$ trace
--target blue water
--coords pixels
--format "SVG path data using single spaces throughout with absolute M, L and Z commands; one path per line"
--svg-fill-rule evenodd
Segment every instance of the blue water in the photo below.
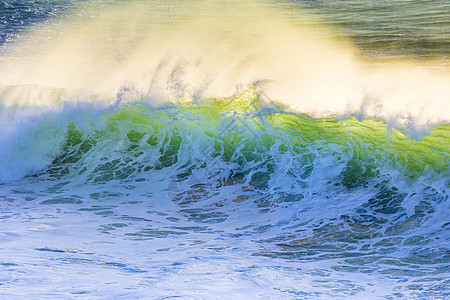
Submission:
M 397 1 L 139 1 L 0 1 L 0 284 L 0 297 L 7 299 L 137 299 L 449 299 L 450 87 L 449 57 L 449 4 L 445 1 L 404 1 Z

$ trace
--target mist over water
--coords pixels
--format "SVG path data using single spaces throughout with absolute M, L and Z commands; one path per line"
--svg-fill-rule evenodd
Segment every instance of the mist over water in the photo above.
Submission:
M 450 92 L 448 4 L 443 1 L 252 1 L 202 1 L 0 1 L 0 279 L 0 294 L 13 298 L 157 298 L 184 297 L 196 299 L 226 298 L 351 299 L 445 299 L 449 296 L 448 283 L 449 246 L 450 128 Z
M 328 115 L 362 114 L 366 117 L 380 118 L 400 124 L 411 122 L 421 126 L 448 122 L 449 72 L 445 65 L 435 72 L 439 62 L 422 63 L 425 67 L 403 62 L 374 65 L 358 54 L 350 40 L 332 36 L 331 30 L 312 22 L 314 16 L 306 16 L 302 11 L 296 11 L 296 19 L 283 15 L 285 11 L 274 4 L 254 1 L 220 3 L 215 1 L 187 2 L 165 2 L 157 2 L 117 2 L 110 5 L 101 2 L 83 6 L 80 12 L 43 25 L 33 30 L 20 43 L 9 46 L 14 50 L 10 58 L 6 52 L 2 69 L 2 86 L 31 85 L 88 91 L 102 98 L 95 101 L 114 102 L 119 91 L 127 87 L 137 94 L 157 102 L 187 98 L 228 97 L 249 85 L 261 82 L 265 93 L 274 100 L 286 104 L 295 111 L 320 117 Z M 52 104 L 56 99 L 28 96 L 16 98 L 10 99 L 4 96 L 6 103 L 25 102 L 41 105 Z M 68 101 L 80 101 L 76 96 Z M 427 106 L 422 105 L 427 98 Z

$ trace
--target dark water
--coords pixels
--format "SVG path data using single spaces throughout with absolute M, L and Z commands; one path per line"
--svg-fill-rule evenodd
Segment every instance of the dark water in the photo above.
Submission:
M 401 0 L 397 1 L 295 1 L 298 6 L 325 19 L 325 23 L 335 28 L 342 35 L 350 37 L 361 50 L 363 54 L 382 58 L 384 56 L 408 56 L 421 59 L 428 58 L 440 59 L 444 63 L 448 60 L 450 52 L 450 4 L 445 1 L 422 1 Z

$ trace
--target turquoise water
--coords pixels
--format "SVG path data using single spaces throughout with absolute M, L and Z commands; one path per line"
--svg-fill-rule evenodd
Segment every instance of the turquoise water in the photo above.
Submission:
M 0 212 L 0 295 L 7 299 L 52 298 L 98 299 L 173 298 L 202 299 L 448 299 L 450 150 L 450 79 L 448 65 L 449 5 L 444 1 L 245 1 L 47 1 L 1 1 L 0 6 Z

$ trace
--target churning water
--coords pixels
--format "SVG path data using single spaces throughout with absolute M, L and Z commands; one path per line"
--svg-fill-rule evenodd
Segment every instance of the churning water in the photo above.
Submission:
M 0 295 L 7 299 L 54 298 L 93 299 L 174 298 L 195 299 L 445 299 L 450 297 L 449 263 L 450 123 L 450 4 L 444 0 L 348 1 L 67 1 L 3 0 L 0 6 Z

